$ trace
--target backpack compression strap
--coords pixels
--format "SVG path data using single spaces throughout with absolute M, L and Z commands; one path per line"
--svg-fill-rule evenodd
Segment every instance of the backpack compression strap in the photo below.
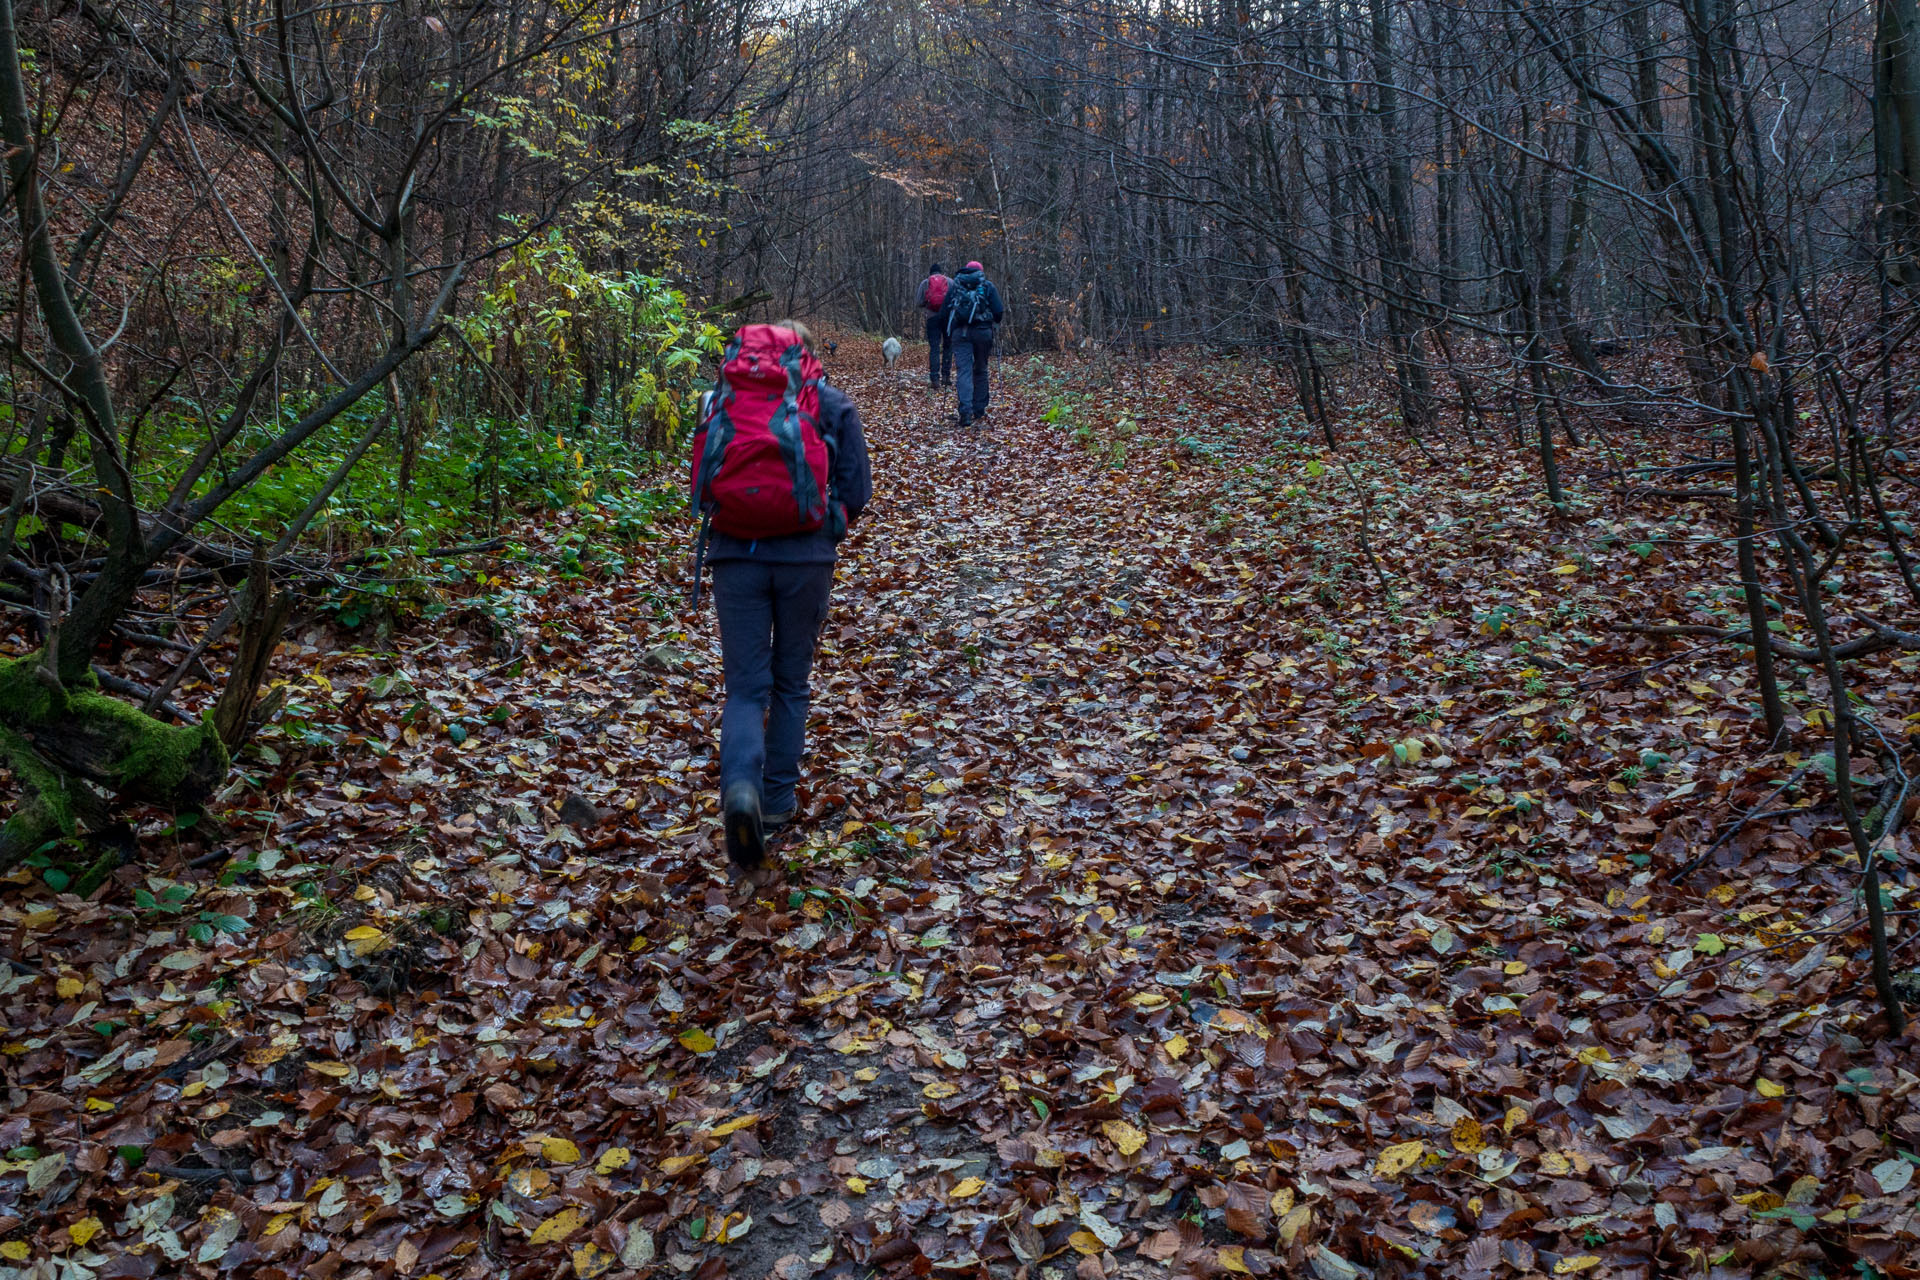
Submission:
M 802 520 L 811 520 L 819 505 L 820 493 L 807 459 L 803 425 L 812 425 L 818 432 L 819 424 L 800 410 L 798 396 L 803 388 L 818 385 L 802 377 L 801 363 L 804 347 L 795 342 L 782 354 L 781 363 L 787 374 L 787 387 L 781 403 L 769 425 L 770 433 L 778 443 L 790 476 L 797 513 Z
M 707 439 L 692 497 L 695 512 L 703 509 L 705 493 L 719 469 L 734 432 L 728 409 L 736 395 L 725 373 L 726 365 L 738 356 L 741 345 L 737 335 L 725 349 L 712 405 L 712 412 L 707 421 Z
M 948 316 L 946 330 L 950 338 L 960 314 L 961 299 L 955 295 L 954 290 L 959 290 L 962 294 L 971 295 L 971 290 L 964 289 L 956 283 L 951 286 L 948 301 Z M 965 329 L 971 322 L 970 320 L 959 327 Z M 972 309 L 969 305 L 969 316 Z

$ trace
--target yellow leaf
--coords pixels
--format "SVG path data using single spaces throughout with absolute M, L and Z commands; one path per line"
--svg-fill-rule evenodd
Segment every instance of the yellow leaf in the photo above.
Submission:
M 1163 1046 L 1171 1059 L 1177 1060 L 1185 1054 L 1189 1047 L 1189 1042 L 1184 1035 L 1177 1034 L 1170 1039 Z
M 70 998 L 79 994 L 85 989 L 85 983 L 76 977 L 61 977 L 56 982 L 56 991 L 58 996 L 63 999 Z
M 537 1245 L 562 1242 L 585 1226 L 586 1216 L 582 1210 L 569 1207 L 543 1221 L 532 1234 L 530 1243 Z
M 1155 992 L 1140 992 L 1130 997 L 1130 1003 L 1135 1007 L 1144 1011 L 1153 1011 L 1164 1007 L 1170 1002 L 1165 995 Z
M 97 1216 L 88 1216 L 69 1225 L 68 1233 L 75 1246 L 84 1246 L 103 1230 L 104 1224 Z
M 1502 1123 L 1504 1130 L 1510 1135 L 1518 1125 L 1524 1124 L 1529 1118 L 1528 1112 L 1524 1108 L 1517 1106 L 1508 1108 Z
M 618 1261 L 618 1256 L 589 1241 L 571 1251 L 574 1273 L 578 1280 L 592 1280 L 610 1270 Z
M 1786 1091 L 1784 1085 L 1763 1077 L 1756 1080 L 1756 1090 L 1761 1096 L 1769 1098 L 1778 1098 L 1785 1095 Z
M 1524 961 L 1507 961 L 1503 967 L 1505 975 L 1516 976 L 1525 973 L 1528 967 Z
M 362 925 L 348 931 L 344 936 L 349 943 L 354 954 L 360 956 L 367 955 L 380 948 L 387 941 L 387 935 L 377 927 Z
M 724 1137 L 738 1131 L 752 1126 L 760 1121 L 757 1113 L 752 1113 L 726 1122 L 710 1130 L 710 1136 L 717 1137 Z
M 1766 1211 L 1780 1208 L 1787 1202 L 1776 1193 L 1762 1190 L 1731 1196 L 1734 1201 L 1756 1211 Z
M 1383 1178 L 1397 1177 L 1420 1162 L 1426 1151 L 1425 1141 L 1416 1140 L 1392 1145 L 1383 1150 L 1377 1158 L 1375 1168 L 1375 1176 Z
M 571 1164 L 579 1162 L 581 1154 L 577 1145 L 567 1138 L 540 1135 L 534 1140 L 539 1141 L 543 1157 L 550 1163 L 563 1164 Z
M 274 1215 L 269 1221 L 263 1231 L 263 1238 L 275 1236 L 296 1220 L 297 1215 L 288 1211 Z
M 943 1081 L 937 1081 L 924 1086 L 923 1093 L 926 1097 L 934 1099 L 942 1099 L 954 1096 L 959 1092 L 959 1087 L 951 1082 Z
M 245 1056 L 249 1065 L 260 1067 L 268 1066 L 284 1057 L 288 1050 L 287 1046 L 270 1044 L 248 1051 Z
M 1070 1235 L 1068 1243 L 1077 1251 L 1085 1255 L 1097 1255 L 1103 1252 L 1105 1247 L 1099 1239 L 1090 1232 L 1085 1230 L 1077 1230 Z
M 852 1194 L 859 1195 L 864 1195 L 870 1185 L 867 1179 L 856 1176 L 852 1176 L 845 1179 L 845 1185 Z
M 1609 1050 L 1600 1046 L 1591 1046 L 1578 1051 L 1576 1056 L 1578 1061 L 1589 1066 L 1612 1061 L 1612 1056 Z
M 1219 1265 L 1226 1271 L 1239 1274 L 1252 1274 L 1244 1260 L 1244 1246 L 1224 1246 L 1218 1250 L 1216 1255 Z
M 692 1052 L 699 1054 L 711 1053 L 716 1048 L 716 1042 L 712 1036 L 703 1029 L 695 1027 L 682 1032 L 678 1037 L 679 1043 Z
M 96 1113 L 112 1112 L 118 1105 L 112 1101 L 91 1096 L 86 1099 L 85 1110 Z
M 1562 576 L 1570 575 L 1578 572 L 1578 565 L 1569 563 L 1556 567 L 1551 573 Z
M 1116 1119 L 1106 1121 L 1102 1126 L 1102 1131 L 1109 1140 L 1113 1142 L 1123 1156 L 1131 1156 L 1142 1148 L 1148 1140 L 1148 1135 L 1125 1121 Z
M 335 1061 L 309 1061 L 306 1065 L 311 1070 L 321 1074 L 336 1078 L 344 1078 L 351 1074 L 352 1068 L 346 1064 Z
M 1271 1194 L 1269 1208 L 1278 1217 L 1284 1217 L 1290 1213 L 1293 1208 L 1295 1200 L 1295 1190 L 1290 1187 L 1282 1187 Z
M 31 1256 L 31 1247 L 26 1241 L 17 1239 L 0 1243 L 0 1256 L 12 1261 L 24 1261 Z
M 987 1185 L 985 1179 L 975 1176 L 970 1176 L 955 1185 L 949 1193 L 951 1199 L 966 1199 L 978 1194 Z
M 633 1160 L 630 1150 L 622 1145 L 605 1150 L 596 1160 L 596 1173 L 605 1175 L 626 1167 Z
M 1603 1260 L 1597 1255 L 1588 1254 L 1561 1258 L 1554 1266 L 1553 1274 L 1558 1275 L 1572 1274 L 1599 1266 Z
M 705 1158 L 704 1154 L 695 1153 L 693 1154 L 669 1157 L 661 1161 L 660 1170 L 663 1175 L 670 1177 L 677 1175 Z
M 1451 1139 L 1454 1150 L 1468 1154 L 1475 1154 L 1485 1149 L 1487 1145 L 1482 1124 L 1475 1117 L 1468 1116 L 1459 1118 L 1452 1128 Z
M 1302 1231 L 1312 1223 L 1313 1213 L 1311 1206 L 1304 1204 L 1297 1204 L 1288 1212 L 1278 1226 L 1279 1237 L 1284 1244 L 1292 1244 Z

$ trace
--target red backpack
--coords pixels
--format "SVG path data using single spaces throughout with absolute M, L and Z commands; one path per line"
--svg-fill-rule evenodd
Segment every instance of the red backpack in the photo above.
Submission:
M 744 539 L 771 538 L 820 530 L 834 513 L 844 520 L 830 496 L 832 441 L 821 430 L 819 389 L 823 368 L 792 330 L 765 324 L 744 325 L 726 349 L 716 391 L 707 397 L 693 443 L 692 503 L 705 522 L 725 534 Z
M 937 273 L 929 276 L 923 287 L 923 306 L 930 313 L 938 313 L 943 306 L 951 281 L 946 275 Z

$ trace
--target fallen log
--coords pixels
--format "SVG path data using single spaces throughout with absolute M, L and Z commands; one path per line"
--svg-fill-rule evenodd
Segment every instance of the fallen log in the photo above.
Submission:
M 185 806 L 202 802 L 226 776 L 231 758 L 210 721 L 171 726 L 99 691 L 95 676 L 71 687 L 60 684 L 38 652 L 0 664 L 0 757 L 13 772 L 24 793 L 15 812 L 0 829 L 0 869 L 10 867 L 51 841 L 104 823 L 107 806 L 101 790 L 120 800 Z

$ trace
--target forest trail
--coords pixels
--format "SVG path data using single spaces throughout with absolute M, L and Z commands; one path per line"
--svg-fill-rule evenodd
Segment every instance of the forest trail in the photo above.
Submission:
M 774 940 L 782 958 L 735 988 L 736 1002 L 777 1009 L 797 982 L 825 1022 L 781 1016 L 791 1090 L 755 1088 L 753 1052 L 727 1089 L 726 1109 L 763 1114 L 781 1148 L 816 1138 L 791 1187 L 820 1193 L 781 1216 L 764 1200 L 732 1273 L 802 1275 L 822 1266 L 843 1206 L 855 1246 L 891 1225 L 943 1269 L 1011 1274 L 1020 1265 L 1129 1255 L 1151 1236 L 1150 1258 L 1207 1249 L 1203 1231 L 1179 1223 L 1206 1211 L 1184 1166 L 1250 1170 L 1234 1201 L 1235 1221 L 1295 1238 L 1311 1213 L 1251 1170 L 1272 1164 L 1266 1141 L 1287 1142 L 1282 1077 L 1217 1086 L 1216 1076 L 1316 1056 L 1332 1005 L 1295 990 L 1354 990 L 1373 966 L 1359 954 L 1308 962 L 1284 942 L 1339 923 L 1329 915 L 1350 831 L 1286 857 L 1300 812 L 1280 751 L 1251 712 L 1298 644 L 1285 628 L 1247 626 L 1233 603 L 1243 584 L 1212 562 L 1202 521 L 1156 506 L 1156 495 L 1047 424 L 1031 392 L 1001 384 L 987 429 L 958 429 L 949 392 L 931 398 L 916 377 L 879 372 L 845 381 L 870 423 L 877 488 L 872 515 L 848 547 L 816 678 L 810 792 L 829 812 L 788 845 L 798 927 Z M 1034 1177 L 1062 1183 L 1051 1209 L 1034 1202 L 1004 1235 L 1008 1184 Z M 1284 996 L 1295 1048 L 1273 1035 L 1258 1011 Z M 1110 1274 L 1163 1274 L 1161 1266 L 1129 1261 Z
M 1474 460 L 1430 485 L 1381 461 L 1353 473 L 1375 491 L 1390 598 L 1354 548 L 1355 516 L 1311 439 L 1221 395 L 1245 370 L 1170 362 L 1102 372 L 1094 398 L 1140 415 L 1093 429 L 1061 410 L 1063 380 L 1097 375 L 1040 361 L 1001 375 L 989 428 L 962 433 L 911 370 L 889 374 L 850 352 L 834 364 L 870 429 L 878 497 L 847 547 L 816 673 L 805 821 L 775 846 L 779 875 L 759 889 L 729 882 L 713 816 L 718 656 L 710 609 L 685 610 L 686 533 L 675 521 L 630 562 L 573 574 L 533 569 L 567 522 L 490 580 L 524 637 L 507 655 L 480 629 L 418 628 L 376 653 L 314 627 L 288 642 L 289 710 L 243 796 L 158 876 L 122 868 L 126 891 L 5 908 L 20 938 L 5 1149 L 47 1206 L 43 1236 L 75 1254 L 108 1222 L 119 1275 L 151 1275 L 189 1257 L 255 1275 L 500 1276 L 1077 1276 L 1651 1276 L 1687 1266 L 1732 1278 L 1777 1258 L 1910 1257 L 1915 1077 L 1865 1026 L 1859 955 L 1825 929 L 1846 919 L 1850 873 L 1814 852 L 1833 815 L 1804 807 L 1738 838 L 1681 888 L 1663 876 L 1791 770 L 1746 742 L 1747 689 L 1685 665 L 1621 682 L 1646 645 L 1607 637 L 1593 612 L 1671 609 L 1671 574 L 1710 579 L 1723 546 L 1673 540 L 1672 567 L 1599 539 L 1565 543 L 1518 507 L 1524 464 Z

